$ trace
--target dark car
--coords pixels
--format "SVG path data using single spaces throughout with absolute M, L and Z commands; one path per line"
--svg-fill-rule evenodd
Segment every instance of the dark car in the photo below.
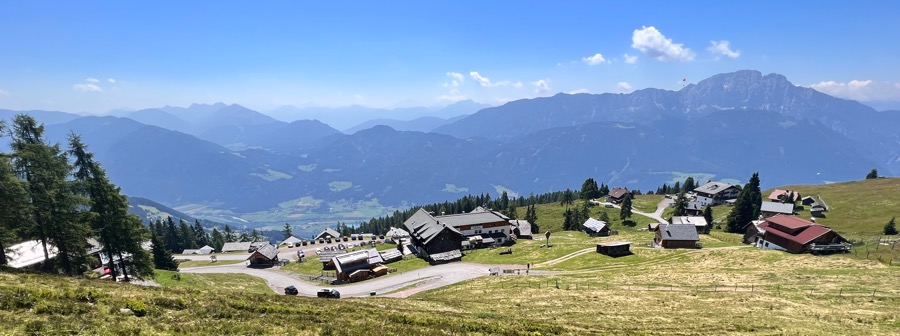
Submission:
M 284 291 L 286 295 L 298 295 L 298 291 L 296 287 L 294 286 L 289 286 L 285 288 Z
M 321 289 L 318 293 L 317 291 L 317 296 L 321 298 L 333 298 L 337 299 L 340 298 L 340 294 L 337 290 L 331 289 Z

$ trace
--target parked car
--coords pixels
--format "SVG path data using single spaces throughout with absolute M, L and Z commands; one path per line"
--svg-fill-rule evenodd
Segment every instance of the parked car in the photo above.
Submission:
M 293 286 L 289 286 L 284 289 L 284 293 L 287 295 L 298 295 L 298 291 L 296 287 L 292 285 Z
M 333 298 L 338 299 L 340 298 L 340 294 L 337 290 L 331 289 L 329 289 L 325 288 L 327 289 L 322 289 L 318 292 L 317 293 L 317 297 L 324 298 Z

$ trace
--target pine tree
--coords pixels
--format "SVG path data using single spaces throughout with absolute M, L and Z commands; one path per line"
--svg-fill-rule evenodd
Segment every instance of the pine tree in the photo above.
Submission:
M 874 168 L 866 175 L 866 179 L 874 179 L 878 178 L 878 173 L 877 169 Z
M 116 277 L 113 261 L 118 258 L 125 281 L 129 280 L 128 270 L 132 269 L 144 275 L 152 273 L 149 255 L 142 249 L 142 244 L 148 233 L 138 217 L 128 214 L 128 202 L 126 197 L 121 194 L 120 189 L 109 181 L 104 170 L 98 162 L 94 161 L 93 154 L 87 151 L 87 146 L 81 142 L 81 138 L 73 133 L 69 137 L 69 154 L 75 158 L 75 171 L 74 176 L 80 193 L 88 198 L 90 202 L 90 226 L 101 247 L 101 251 L 110 261 L 109 268 Z
M 596 181 L 592 178 L 588 178 L 583 182 L 579 197 L 583 200 L 588 200 L 598 198 L 600 193 L 599 188 Z
M 15 177 L 10 161 L 0 153 L 0 266 L 8 264 L 5 252 L 7 247 L 21 240 L 23 232 L 27 231 L 29 223 L 27 216 L 30 207 L 27 194 L 24 183 Z M 2 124 L 0 124 L 0 133 L 2 133 Z
M 626 193 L 621 205 L 620 215 L 620 219 L 624 221 L 632 216 L 632 197 L 631 193 Z
M 209 236 L 201 224 L 199 220 L 195 219 L 195 221 L 192 227 L 192 231 L 194 232 L 194 235 L 197 239 L 197 246 L 201 247 L 210 245 L 210 240 Z
M 178 233 L 178 237 L 179 245 L 181 249 L 195 249 L 201 247 L 197 245 L 197 239 L 195 236 L 194 232 L 183 219 L 179 219 Z
M 583 223 L 589 219 L 590 217 L 590 213 L 589 202 L 587 201 L 583 201 L 580 209 L 578 221 L 579 225 Z
M 224 237 L 227 243 L 228 242 L 233 242 L 237 241 L 237 237 L 231 227 L 227 224 L 226 223 L 224 230 Z
M 675 204 L 675 208 L 673 216 L 685 216 L 687 213 L 688 201 L 685 195 L 684 190 L 681 190 L 677 197 Z
M 214 227 L 210 236 L 211 245 L 214 249 L 215 251 L 220 252 L 221 252 L 222 248 L 226 241 L 225 242 L 225 237 L 218 229 Z
M 743 227 L 758 217 L 762 200 L 761 192 L 759 188 L 760 181 L 758 173 L 754 173 L 749 181 L 741 191 L 730 214 L 727 218 L 728 224 L 727 228 L 728 232 L 737 233 L 742 231 Z
M 181 240 L 179 239 L 178 230 L 174 221 L 170 215 L 166 220 L 165 227 L 164 243 L 167 249 L 171 251 L 181 251 L 184 249 L 180 244 Z
M 90 231 L 87 223 L 88 217 L 78 211 L 87 205 L 87 200 L 77 194 L 77 187 L 75 183 L 66 179 L 73 171 L 65 154 L 58 145 L 48 145 L 43 138 L 44 127 L 28 115 L 18 115 L 14 118 L 11 135 L 12 159 L 17 175 L 25 181 L 30 202 L 28 218 L 33 220 L 27 227 L 26 237 L 40 240 L 46 262 L 43 266 L 48 270 L 55 267 L 54 260 L 50 260 L 48 245 L 54 245 L 58 252 L 55 259 L 60 269 L 69 275 L 80 274 L 86 262 L 87 237 Z
M 611 225 L 611 223 L 608 214 L 605 210 L 601 210 L 598 215 L 598 220 L 605 222 L 607 225 Z
M 287 223 L 285 223 L 282 232 L 282 234 L 285 240 L 293 236 L 291 226 Z
M 683 190 L 682 189 L 680 186 L 680 182 L 676 181 L 673 187 L 672 188 L 672 193 L 679 193 Z
M 509 206 L 509 197 L 507 191 L 503 191 L 499 200 L 500 204 L 499 206 L 500 210 L 504 210 L 508 208 Z
M 174 271 L 178 269 L 178 264 L 174 259 L 170 250 L 166 249 L 160 238 L 155 235 L 151 236 L 151 244 L 154 268 L 164 270 Z
M 567 210 L 570 204 L 571 205 L 572 205 L 574 201 L 574 192 L 570 189 L 567 188 L 561 195 L 560 199 L 559 200 L 561 206 L 565 206 Z
M 709 233 L 710 232 L 713 225 L 713 212 L 711 206 L 706 206 L 703 211 L 703 216 L 707 223 L 707 225 L 705 229 L 705 233 Z
M 513 202 L 512 204 L 511 202 L 507 211 L 507 217 L 514 220 L 518 219 L 517 208 L 515 203 Z
M 898 230 L 897 230 L 895 221 L 895 217 L 891 217 L 893 218 L 885 225 L 883 230 L 883 234 L 888 235 L 896 235 L 898 234 Z
M 693 177 L 687 177 L 682 188 L 683 191 L 688 192 L 692 191 L 697 187 L 695 183 L 695 181 Z
M 599 194 L 597 198 L 607 195 L 608 195 L 609 191 L 609 190 L 608 186 L 602 183 L 599 189 Z

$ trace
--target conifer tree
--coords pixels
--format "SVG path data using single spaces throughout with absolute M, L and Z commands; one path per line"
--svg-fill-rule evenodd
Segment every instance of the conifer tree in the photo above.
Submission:
M 113 260 L 118 259 L 126 281 L 129 279 L 128 268 L 143 273 L 153 272 L 148 255 L 141 245 L 148 235 L 147 230 L 137 217 L 128 213 L 128 199 L 120 193 L 120 189 L 109 181 L 104 170 L 98 162 L 94 161 L 93 154 L 87 151 L 87 147 L 75 133 L 69 135 L 69 154 L 74 157 L 75 164 L 75 177 L 80 193 L 88 198 L 90 203 L 89 217 L 92 236 L 96 237 L 101 246 L 101 253 L 107 256 L 112 275 L 116 276 Z
M 197 239 L 193 231 L 184 219 L 179 219 L 178 232 L 178 237 L 179 245 L 180 249 L 195 249 L 201 247 L 197 245 Z
M 508 208 L 509 206 L 509 197 L 507 191 L 503 191 L 500 198 L 499 202 L 499 206 L 500 210 L 504 210 Z
M 874 179 L 878 178 L 878 173 L 877 169 L 874 168 L 866 175 L 866 179 Z
M 12 161 L 17 174 L 26 184 L 30 204 L 28 218 L 33 221 L 27 225 L 26 237 L 41 241 L 44 256 L 47 261 L 44 265 L 45 269 L 51 269 L 56 266 L 49 258 L 49 245 L 55 246 L 58 252 L 55 260 L 62 271 L 69 275 L 80 274 L 86 262 L 87 237 L 89 233 L 86 217 L 78 211 L 87 204 L 87 200 L 76 193 L 76 185 L 65 178 L 73 171 L 68 159 L 58 145 L 48 145 L 43 138 L 44 127 L 28 115 L 17 115 L 14 119 L 11 133 Z
M 515 203 L 514 202 L 509 204 L 509 208 L 507 210 L 507 217 L 508 217 L 513 220 L 518 219 L 517 208 Z
M 238 237 L 236 236 L 234 231 L 232 229 L 228 224 L 226 224 L 224 230 L 224 237 L 227 243 L 228 242 L 232 242 L 236 241 Z
M 687 177 L 682 188 L 683 191 L 688 192 L 693 191 L 696 187 L 694 178 L 689 176 L 690 177 Z
M 727 218 L 728 224 L 727 228 L 729 232 L 736 233 L 741 232 L 744 226 L 754 220 L 758 217 L 762 200 L 761 192 L 759 186 L 760 182 L 758 173 L 754 173 L 748 182 L 741 191 L 732 210 Z
M 225 237 L 218 229 L 214 227 L 210 236 L 211 245 L 217 252 L 221 252 L 222 248 L 226 241 L 225 242 Z
M 626 193 L 624 198 L 622 202 L 620 213 L 620 219 L 624 221 L 632 216 L 632 197 L 631 193 Z
M 704 209 L 703 212 L 703 216 L 707 223 L 707 225 L 704 232 L 708 234 L 711 230 L 713 225 L 713 212 L 711 206 L 707 205 Z
M 167 249 L 171 251 L 182 251 L 183 249 L 180 244 L 181 241 L 178 234 L 178 229 L 172 217 L 170 216 L 166 218 L 165 228 L 164 243 Z
M 898 234 L 898 230 L 897 230 L 895 221 L 895 217 L 891 217 L 893 218 L 885 225 L 883 230 L 883 234 L 888 235 L 896 235 Z
M 200 247 L 210 245 L 210 241 L 209 236 L 201 224 L 199 220 L 195 219 L 194 225 L 192 226 L 192 230 L 197 240 L 196 245 Z
M 282 232 L 282 234 L 285 240 L 293 236 L 292 231 L 292 227 L 287 223 L 285 223 Z
M 173 271 L 178 269 L 178 264 L 174 259 L 170 250 L 166 249 L 161 240 L 156 235 L 152 235 L 151 240 L 151 244 L 154 268 L 164 270 L 168 270 Z
M 15 177 L 11 164 L 8 158 L 4 156 L 0 152 L 0 266 L 7 264 L 6 253 L 6 248 L 21 240 L 23 231 L 27 231 L 29 221 L 27 217 L 29 210 L 28 198 L 24 183 Z M 2 133 L 2 124 L 0 124 L 0 133 Z

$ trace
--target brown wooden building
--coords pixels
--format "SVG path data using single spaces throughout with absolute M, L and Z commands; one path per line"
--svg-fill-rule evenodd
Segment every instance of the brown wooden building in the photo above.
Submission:
M 406 229 L 410 233 L 410 237 L 415 248 L 417 255 L 433 264 L 443 263 L 461 260 L 462 254 L 461 250 L 462 246 L 462 242 L 467 239 L 459 231 L 452 226 L 439 222 L 425 210 L 421 208 L 403 223 Z
M 748 225 L 745 240 L 753 240 L 753 244 L 759 248 L 782 250 L 794 253 L 815 252 L 846 252 L 850 250 L 850 246 L 843 237 L 829 228 L 794 216 L 784 215 L 776 215 L 757 225 Z M 755 231 L 756 239 L 749 238 Z
M 631 242 L 623 242 L 620 241 L 616 242 L 598 243 L 597 246 L 597 253 L 614 257 L 629 255 L 631 254 L 630 247 Z
M 667 248 L 699 248 L 699 236 L 696 227 L 690 224 L 677 224 L 661 223 L 655 227 L 655 234 L 654 245 L 658 247 Z
M 264 266 L 270 266 L 275 265 L 278 261 L 278 256 L 277 249 L 272 245 L 267 244 L 260 247 L 251 254 L 248 258 L 251 266 L 255 266 L 259 267 Z

